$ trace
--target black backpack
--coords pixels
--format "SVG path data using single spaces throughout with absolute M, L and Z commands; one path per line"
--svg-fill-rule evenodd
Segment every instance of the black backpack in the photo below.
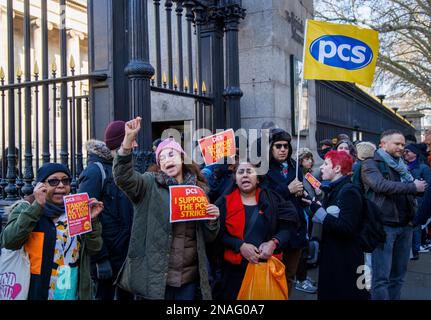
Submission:
M 382 218 L 383 214 L 379 207 L 367 198 L 372 191 L 365 192 L 365 189 L 361 177 L 361 169 L 362 163 L 360 163 L 356 171 L 352 180 L 354 185 L 358 188 L 362 197 L 363 206 L 362 210 L 363 216 L 363 225 L 360 232 L 360 244 L 363 251 L 367 253 L 373 252 L 379 245 L 383 245 L 386 241 L 386 234 L 384 230 Z M 379 170 L 385 178 L 389 175 L 386 168 L 383 163 L 379 163 Z

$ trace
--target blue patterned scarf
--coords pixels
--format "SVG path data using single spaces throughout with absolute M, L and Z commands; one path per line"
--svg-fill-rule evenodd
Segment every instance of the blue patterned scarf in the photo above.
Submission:
M 409 182 L 413 182 L 414 180 L 413 176 L 409 173 L 408 168 L 404 161 L 400 158 L 396 159 L 393 157 L 388 153 L 381 148 L 380 147 L 377 151 L 377 152 L 382 158 L 388 166 L 398 172 L 400 176 L 402 182 L 409 183 Z

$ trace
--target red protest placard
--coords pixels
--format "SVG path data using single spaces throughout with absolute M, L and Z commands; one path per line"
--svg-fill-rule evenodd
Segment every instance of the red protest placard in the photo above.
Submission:
M 210 165 L 216 163 L 221 159 L 225 157 L 231 157 L 235 156 L 236 152 L 235 137 L 233 129 L 230 129 L 214 135 L 200 139 L 198 142 L 206 165 Z
M 200 188 L 195 186 L 170 186 L 170 222 L 173 223 L 182 221 L 205 220 L 211 220 L 216 218 L 211 215 L 206 214 L 206 208 L 209 203 L 204 191 Z
M 90 232 L 92 231 L 91 218 L 89 206 L 89 197 L 87 193 L 83 193 L 66 196 L 64 196 L 64 201 L 68 224 L 69 236 L 74 236 Z
M 308 173 L 305 176 L 305 177 L 307 180 L 315 189 L 320 188 L 321 184 L 320 181 L 317 180 L 312 174 Z

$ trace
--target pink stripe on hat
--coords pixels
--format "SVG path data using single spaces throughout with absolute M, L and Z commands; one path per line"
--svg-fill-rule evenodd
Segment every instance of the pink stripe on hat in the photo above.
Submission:
M 156 153 L 156 160 L 158 165 L 159 163 L 159 156 L 163 149 L 169 148 L 177 151 L 181 154 L 185 154 L 185 153 L 180 144 L 179 144 L 172 138 L 168 138 L 164 140 L 163 140 L 158 146 L 155 153 Z

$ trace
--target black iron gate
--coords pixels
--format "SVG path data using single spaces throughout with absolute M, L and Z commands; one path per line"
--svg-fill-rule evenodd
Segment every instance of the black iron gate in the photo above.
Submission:
M 41 50 L 41 61 L 31 62 L 31 25 L 30 6 L 35 4 L 32 0 L 25 0 L 21 15 L 23 35 L 23 67 L 14 61 L 16 46 L 14 31 L 17 19 L 13 0 L 7 0 L 7 30 L 1 30 L 7 34 L 8 58 L 6 65 L 0 71 L 0 100 L 2 127 L 0 134 L 1 150 L 1 198 L 9 203 L 33 192 L 33 183 L 36 171 L 41 164 L 54 161 L 65 164 L 71 169 L 73 177 L 72 191 L 76 188 L 77 178 L 84 166 L 83 141 L 97 137 L 108 121 L 120 118 L 126 120 L 137 115 L 143 116 L 143 131 L 139 138 L 140 152 L 147 152 L 151 146 L 151 91 L 193 99 L 195 104 L 195 128 L 219 129 L 240 127 L 240 100 L 242 93 L 239 86 L 238 39 L 238 26 L 245 13 L 240 0 L 153 0 L 88 0 L 89 74 L 78 74 L 73 56 L 68 56 L 66 23 L 68 5 L 79 5 L 78 1 L 58 0 L 58 43 L 60 55 L 59 67 L 49 58 L 48 20 L 48 0 L 35 1 L 40 4 Z M 97 43 L 105 40 L 117 44 L 110 59 L 120 66 L 115 69 L 106 70 L 98 67 L 106 55 L 103 48 L 98 51 Z M 110 120 L 103 116 L 106 112 L 106 103 L 96 94 L 108 81 L 112 82 L 112 95 L 117 95 Z M 106 38 L 100 19 L 105 16 L 111 24 L 110 34 Z M 86 92 L 77 92 L 77 86 L 82 83 L 88 88 Z M 103 8 L 111 8 L 111 15 L 107 18 Z M 148 18 L 149 8 L 152 15 L 151 26 Z M 127 108 L 120 102 L 127 101 Z M 166 42 L 166 51 L 161 47 Z
M 368 141 L 378 144 L 382 132 L 389 129 L 398 129 L 406 135 L 415 135 L 415 129 L 409 122 L 387 108 L 353 84 L 344 82 L 324 81 L 316 81 L 316 102 L 317 124 L 316 139 L 318 142 L 322 140 L 335 137 L 341 133 L 349 134 L 353 141 L 359 140 Z
M 0 67 L 0 103 L 2 119 L 1 139 L 1 197 L 7 204 L 33 192 L 33 183 L 36 171 L 42 164 L 53 161 L 65 164 L 70 168 L 73 176 L 72 188 L 76 188 L 76 181 L 79 174 L 83 169 L 83 138 L 88 140 L 90 123 L 88 116 L 92 107 L 87 90 L 78 90 L 78 85 L 89 87 L 93 82 L 106 80 L 106 74 L 78 74 L 73 56 L 67 56 L 67 31 L 64 23 L 67 16 L 65 0 L 59 0 L 58 25 L 58 33 L 61 65 L 57 67 L 55 61 L 49 61 L 48 24 L 48 0 L 40 0 L 40 4 L 41 48 L 42 61 L 31 62 L 31 29 L 30 0 L 24 0 L 24 9 L 22 13 L 23 47 L 22 53 L 24 65 L 19 65 L 15 59 L 16 50 L 14 28 L 18 22 L 13 0 L 7 0 L 7 30 L 0 30 L 7 34 L 8 58 L 6 66 L 7 74 L 5 74 L 3 66 Z M 81 119 L 88 119 L 87 123 Z
M 195 104 L 195 128 L 219 129 L 240 127 L 240 100 L 242 93 L 239 87 L 238 38 L 238 26 L 245 13 L 240 0 L 193 0 L 189 1 L 155 0 L 105 0 L 101 1 L 89 0 L 90 30 L 93 30 L 89 51 L 93 61 L 91 65 L 93 72 L 107 70 L 109 79 L 111 74 L 114 81 L 109 81 L 94 89 L 91 93 L 96 109 L 103 105 L 108 107 L 111 117 L 126 120 L 139 115 L 143 117 L 143 131 L 138 140 L 141 150 L 151 150 L 151 91 L 191 98 Z M 94 136 L 101 135 L 108 119 L 96 119 Z M 128 111 L 121 107 L 124 92 L 128 92 Z M 117 61 L 110 62 L 109 54 L 117 56 Z M 103 46 L 107 41 L 113 41 L 111 46 Z M 99 58 L 100 66 L 94 63 Z M 106 58 L 106 49 L 110 52 Z M 122 73 L 127 76 L 122 79 Z

